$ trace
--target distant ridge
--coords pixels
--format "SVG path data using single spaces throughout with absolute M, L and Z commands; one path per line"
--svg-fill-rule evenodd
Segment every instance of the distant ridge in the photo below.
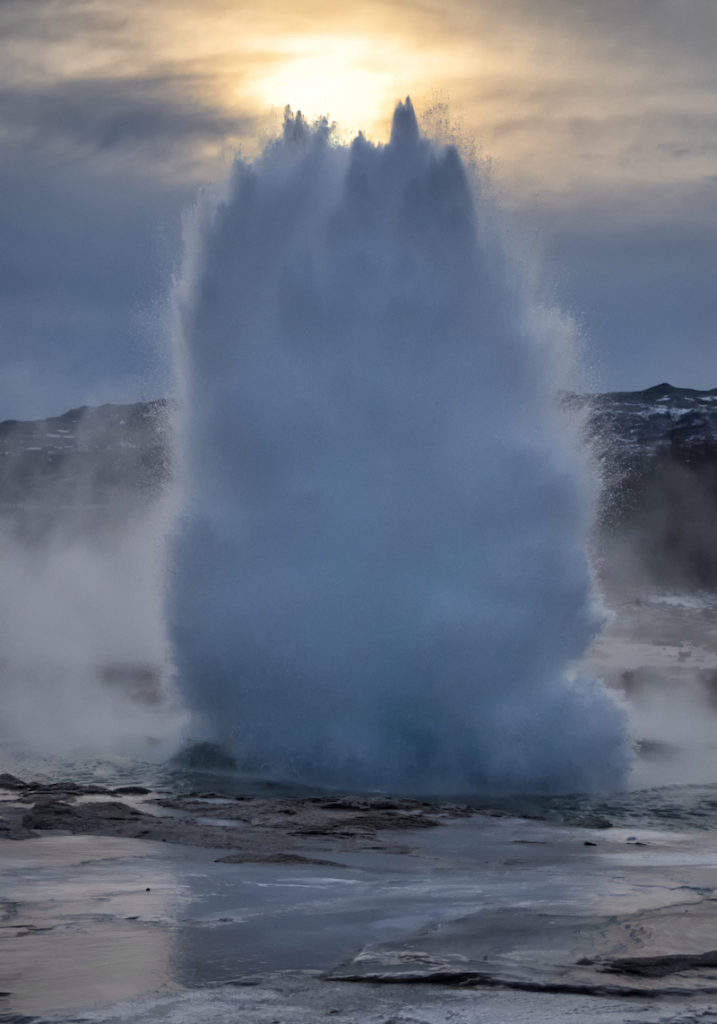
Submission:
M 144 402 L 77 407 L 57 416 L 39 420 L 5 420 L 0 423 L 0 509 L 16 509 L 47 502 L 54 507 L 80 505 L 101 507 L 117 503 L 127 496 L 150 496 L 161 490 L 171 476 L 171 449 L 169 405 L 165 399 Z
M 619 391 L 596 394 L 565 394 L 564 399 L 567 404 L 586 409 L 588 413 L 588 433 L 598 440 L 603 449 L 609 448 L 610 457 L 622 461 L 639 459 L 667 452 L 684 461 L 689 461 L 697 450 L 714 449 L 717 458 L 717 389 L 703 390 L 676 387 L 666 382 L 638 391 Z
M 585 411 L 583 422 L 602 464 L 604 485 L 599 521 L 600 544 L 604 556 L 627 542 L 632 556 L 658 585 L 717 587 L 717 415 L 717 388 L 706 390 L 676 387 L 666 382 L 638 391 L 607 392 L 595 395 L 563 394 L 564 403 Z M 104 543 L 112 543 L 113 531 L 126 527 L 129 515 L 142 514 L 165 490 L 172 476 L 171 401 L 157 401 L 81 407 L 38 421 L 0 421 L 0 524 L 11 528 L 16 536 L 34 544 L 60 529 L 76 536 L 101 535 Z
M 72 432 L 82 424 L 84 428 L 94 424 L 112 425 L 117 430 L 123 427 L 135 429 L 141 424 L 158 426 L 171 406 L 171 400 L 160 398 L 136 403 L 89 405 L 73 408 L 57 416 L 33 420 L 8 419 L 0 421 L 0 439 L 18 433 L 37 436 L 70 427 Z M 641 390 L 627 391 L 610 391 L 594 393 L 566 393 L 565 398 L 569 401 L 600 404 L 606 401 L 613 402 L 649 403 L 664 400 L 673 403 L 703 401 L 710 402 L 717 399 L 717 387 L 706 390 L 677 387 L 665 381 Z
M 166 481 L 170 467 L 170 400 L 160 399 L 130 404 L 109 404 L 74 408 L 61 415 L 40 420 L 0 420 L 0 502 L 7 497 L 9 487 L 19 495 L 30 478 L 48 477 L 76 478 L 82 462 L 84 472 L 92 462 L 94 479 L 112 480 L 115 485 L 148 486 Z M 666 448 L 703 446 L 717 443 L 717 388 L 706 390 L 677 387 L 665 382 L 637 391 L 618 391 L 593 394 L 563 394 L 565 403 L 588 409 L 590 433 L 610 442 L 612 456 L 651 455 Z
M 676 387 L 666 382 L 663 382 L 643 390 L 633 391 L 622 391 L 606 392 L 593 397 L 598 398 L 611 398 L 617 400 L 640 401 L 653 401 L 660 399 L 678 400 L 683 399 L 693 400 L 703 398 L 711 399 L 717 396 L 717 388 L 706 390 Z
M 97 406 L 88 405 L 73 408 L 57 416 L 36 420 L 7 419 L 0 422 L 0 438 L 16 432 L 39 433 L 43 427 L 48 431 L 60 431 L 70 427 L 72 432 L 83 420 L 86 426 L 88 420 L 92 418 L 108 424 L 113 423 L 117 426 L 136 426 L 139 421 L 143 421 L 161 416 L 168 405 L 168 401 L 164 399 L 157 399 L 149 401 L 123 404 L 107 403 Z

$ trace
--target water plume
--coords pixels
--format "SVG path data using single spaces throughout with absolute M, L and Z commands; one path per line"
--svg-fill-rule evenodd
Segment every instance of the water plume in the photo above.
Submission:
M 224 200 L 199 206 L 188 236 L 185 272 L 176 289 L 182 510 L 172 544 L 173 579 L 169 604 L 177 676 L 201 734 L 231 748 L 246 771 L 322 784 L 429 792 L 586 789 L 619 785 L 628 766 L 624 712 L 597 681 L 573 677 L 571 669 L 601 624 L 586 556 L 592 491 L 575 433 L 554 398 L 573 359 L 574 333 L 569 320 L 537 299 L 535 284 L 504 244 L 485 175 L 469 174 L 456 148 L 422 138 L 410 100 L 396 106 L 389 144 L 376 146 L 359 135 L 349 147 L 337 144 L 326 121 L 311 125 L 287 111 L 283 132 L 252 165 L 237 160 Z

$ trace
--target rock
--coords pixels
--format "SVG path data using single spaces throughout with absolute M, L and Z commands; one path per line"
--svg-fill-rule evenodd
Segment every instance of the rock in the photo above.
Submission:
M 613 823 L 604 817 L 597 815 L 585 815 L 585 816 L 569 819 L 564 822 L 567 825 L 575 827 L 594 829 L 609 829 L 613 827 Z
M 62 801 L 56 800 L 45 800 L 37 802 L 22 818 L 22 826 L 29 829 L 72 829 L 81 819 L 75 807 Z
M 22 789 L 27 787 L 27 783 L 15 776 L 9 773 L 0 773 L 0 787 L 8 789 Z
M 80 809 L 96 817 L 111 820 L 124 820 L 143 817 L 143 812 L 126 804 L 116 801 L 105 801 L 82 805 Z
M 103 831 L 108 823 L 118 821 L 125 822 L 152 817 L 117 801 L 97 802 L 75 805 L 58 800 L 40 800 L 22 818 L 22 827 L 30 829 L 59 829 L 82 833 L 92 832 L 96 830 Z
M 94 784 L 83 784 L 72 781 L 64 781 L 60 782 L 34 782 L 26 784 L 25 788 L 29 790 L 37 797 L 43 798 L 53 796 L 59 799 L 84 795 L 105 795 L 110 792 L 105 786 Z
M 347 815 L 328 815 L 322 820 L 315 818 L 292 830 L 289 834 L 296 836 L 341 836 L 350 837 L 357 834 L 373 836 L 378 830 L 415 829 L 437 827 L 443 823 L 420 812 L 380 811 L 369 810 L 365 813 L 354 813 Z
M 603 970 L 607 972 L 627 974 L 650 978 L 658 978 L 667 976 L 674 973 L 706 967 L 711 968 L 717 967 L 717 949 L 699 954 L 677 954 L 658 956 L 632 957 L 617 958 L 609 961 L 604 965 Z
M 292 865 L 297 864 L 302 864 L 337 867 L 345 867 L 345 865 L 330 860 L 303 856 L 298 854 L 288 853 L 264 853 L 247 851 L 228 855 L 216 859 L 215 863 L 237 864 L 244 863 L 264 863 Z
M 18 817 L 13 820 L 3 816 L 0 819 L 0 839 L 19 840 L 33 837 L 32 832 L 21 825 Z
M 356 811 L 377 810 L 396 810 L 409 808 L 413 809 L 418 805 L 413 801 L 404 801 L 383 797 L 363 797 L 349 796 L 327 797 L 309 797 L 305 802 L 319 806 L 327 810 L 352 810 Z

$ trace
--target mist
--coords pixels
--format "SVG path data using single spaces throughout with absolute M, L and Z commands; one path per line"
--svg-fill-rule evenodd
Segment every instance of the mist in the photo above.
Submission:
M 0 666 L 2 693 L 1 741 L 44 755 L 82 752 L 103 757 L 118 755 L 158 761 L 166 757 L 176 745 L 182 714 L 171 692 L 171 656 L 164 623 L 165 537 L 173 515 L 174 497 L 167 470 L 156 464 L 156 451 L 142 442 L 128 406 L 78 410 L 45 422 L 3 424 L 0 518 L 0 557 L 3 569 L 0 591 Z

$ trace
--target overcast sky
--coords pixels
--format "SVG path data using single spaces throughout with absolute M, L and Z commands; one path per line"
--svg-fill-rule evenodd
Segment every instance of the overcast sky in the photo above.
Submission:
M 602 388 L 640 388 L 665 380 L 689 387 L 717 387 L 717 3 L 713 0 L 391 0 L 364 3 L 194 0 L 0 0 L 0 418 L 48 415 L 85 402 L 130 400 L 166 393 L 171 383 L 162 341 L 166 294 L 181 255 L 181 219 L 200 187 L 222 178 L 237 147 L 250 158 L 277 126 L 285 103 L 311 116 L 326 113 L 348 134 L 361 127 L 376 140 L 385 139 L 395 99 L 409 93 L 428 123 L 442 119 L 445 103 L 465 145 L 491 157 L 498 191 L 520 230 L 540 249 L 551 289 L 582 324 L 588 360 Z

